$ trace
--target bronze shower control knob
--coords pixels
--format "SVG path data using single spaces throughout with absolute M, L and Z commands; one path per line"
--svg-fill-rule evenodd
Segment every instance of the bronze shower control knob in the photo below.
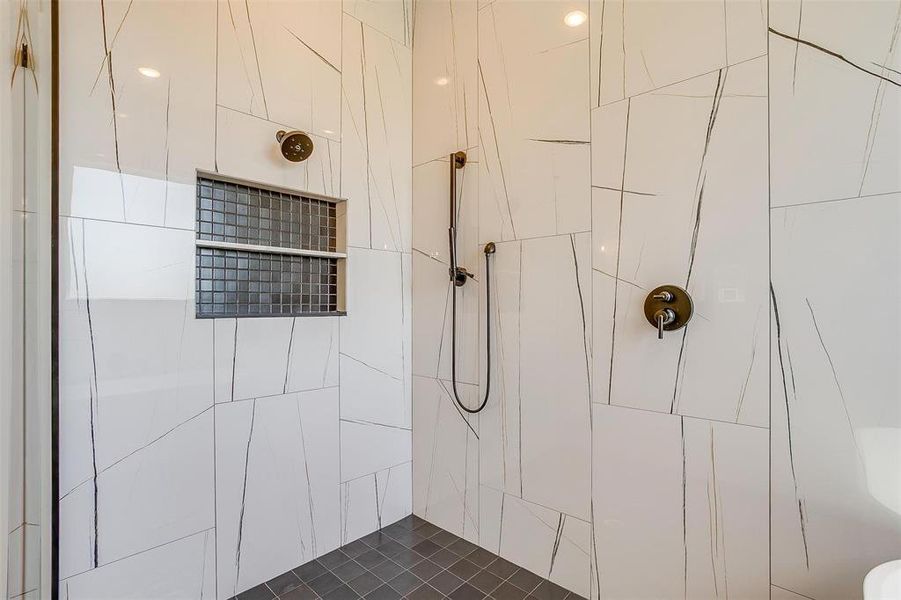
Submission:
M 656 288 L 649 293 L 644 304 L 644 312 L 649 323 L 658 330 L 658 339 L 663 339 L 663 332 L 677 330 L 685 326 L 691 319 L 693 312 L 693 302 L 687 291 L 677 286 L 671 285 L 665 285 Z

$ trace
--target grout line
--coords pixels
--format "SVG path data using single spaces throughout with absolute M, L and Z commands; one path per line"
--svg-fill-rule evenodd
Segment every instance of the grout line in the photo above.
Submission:
M 770 202 L 769 210 L 774 211 L 782 209 L 795 208 L 802 208 L 808 206 L 816 206 L 824 204 L 858 200 L 865 200 L 875 198 L 879 198 L 887 196 L 897 196 L 901 195 L 901 190 L 874 194 L 868 194 L 850 197 L 819 200 L 808 202 L 801 202 L 797 203 L 772 206 L 771 190 L 768 195 Z M 768 178 L 769 176 L 769 159 L 768 161 Z M 768 156 L 769 154 L 769 141 L 768 143 Z
M 610 404 L 598 402 L 592 402 L 596 405 L 611 406 L 620 409 L 632 410 L 655 414 L 672 416 L 673 417 L 682 417 L 702 421 L 717 423 L 721 423 L 736 426 L 767 430 L 770 428 L 765 425 L 756 425 L 745 423 L 737 423 L 734 421 L 730 421 L 719 419 L 714 419 L 707 417 L 703 417 L 692 415 L 684 415 L 680 413 L 671 413 L 667 411 L 658 411 L 639 407 L 616 404 Z

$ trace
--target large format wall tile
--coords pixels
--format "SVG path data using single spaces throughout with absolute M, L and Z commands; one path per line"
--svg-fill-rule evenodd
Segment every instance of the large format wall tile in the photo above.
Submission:
M 596 362 L 597 390 L 595 401 L 755 425 L 767 425 L 766 352 L 767 275 L 766 142 L 766 60 L 760 58 L 594 110 L 595 149 L 593 215 L 593 267 L 614 281 L 594 300 L 598 331 Z M 660 342 L 643 315 L 644 296 L 662 283 L 684 286 L 693 297 L 696 314 L 686 329 L 669 334 Z M 656 376 L 644 375 L 653 364 Z
M 411 429 L 387 425 L 347 420 L 342 420 L 340 424 L 341 462 L 341 483 L 346 482 L 400 465 L 411 461 Z M 378 453 L 371 450 L 378 447 Z
M 411 293 L 410 289 L 411 269 L 410 254 L 351 248 L 348 253 L 347 316 L 342 318 L 340 326 L 341 356 L 341 385 L 349 385 L 348 378 L 352 376 L 365 376 L 369 382 L 368 390 L 357 381 L 352 389 L 358 396 L 349 400 L 346 412 L 342 412 L 342 418 L 363 418 L 369 409 L 364 406 L 376 397 L 394 414 L 392 425 L 406 425 L 409 421 L 411 356 Z M 350 369 L 344 369 L 350 362 L 354 363 Z M 393 418 L 387 414 L 386 419 Z
M 482 485 L 480 500 L 480 545 L 519 565 L 556 583 L 584 597 L 589 595 L 591 536 L 590 523 L 571 516 Z
M 338 382 L 338 319 L 330 317 L 320 318 L 274 318 L 219 319 L 213 320 L 215 342 L 213 352 L 216 402 L 220 403 L 336 386 Z
M 343 4 L 344 11 L 369 27 L 402 44 L 409 46 L 412 42 L 413 0 L 387 0 L 375 2 L 368 0 L 346 0 Z
M 572 29 L 562 22 L 566 13 L 577 8 L 587 13 L 587 3 L 525 2 L 514 0 L 498 0 L 479 10 L 479 135 L 481 147 L 479 187 L 479 241 L 520 239 L 564 233 L 587 231 L 590 226 L 590 195 L 588 174 L 590 129 L 588 95 L 588 23 Z
M 603 105 L 668 85 L 766 54 L 767 3 L 751 1 L 738 2 L 643 0 L 607 0 L 592 5 L 592 106 Z
M 770 35 L 770 64 L 772 205 L 781 206 L 901 191 L 901 154 L 898 150 L 897 132 L 901 123 L 901 53 L 897 52 L 899 29 L 898 4 L 890 2 L 834 2 L 805 5 L 779 2 L 773 10 L 773 31 Z
M 78 219 L 61 219 L 60 337 L 61 345 L 60 387 L 61 435 L 61 495 L 65 493 L 212 406 L 212 321 L 194 319 L 193 286 L 194 257 L 193 232 Z
M 288 123 L 309 133 L 334 140 L 340 140 L 340 38 L 329 33 L 340 30 L 341 4 L 325 0 L 310 0 L 303 2 L 242 2 L 238 0 L 218 0 L 217 83 L 217 104 L 276 123 Z
M 412 195 L 411 188 L 411 88 L 412 59 L 410 49 L 346 14 L 343 19 L 342 127 L 341 182 L 342 194 L 348 198 L 347 241 L 349 246 L 409 252 L 411 248 Z
M 413 506 L 415 513 L 428 521 L 471 541 L 478 541 L 479 507 L 479 415 L 466 415 L 455 405 L 451 384 L 437 379 L 413 376 L 414 389 L 413 466 Z M 458 384 L 457 388 L 462 401 L 474 404 L 478 391 L 477 385 Z
M 482 483 L 581 519 L 589 518 L 590 384 L 591 344 L 589 234 L 576 234 L 498 244 L 495 267 L 496 315 L 492 353 L 496 362 L 492 374 L 492 408 L 485 413 L 481 437 Z
M 600 597 L 613 599 L 656 598 L 708 598 L 723 595 L 742 598 L 764 598 L 769 594 L 768 551 L 768 432 L 764 429 L 617 407 L 594 405 L 593 496 L 594 529 Z
M 816 598 L 860 598 L 863 575 L 875 565 L 896 558 L 901 551 L 898 451 L 898 433 L 901 423 L 897 369 L 901 356 L 898 337 L 899 268 L 898 242 L 901 195 L 894 195 L 773 210 L 772 219 L 773 262 L 772 365 L 772 484 L 773 584 Z
M 85 573 L 63 580 L 60 584 L 60 595 L 73 600 L 139 600 L 149 598 L 194 598 L 198 600 L 214 600 L 216 596 L 215 531 L 209 529 Z
M 171 3 L 112 0 L 61 5 L 60 22 L 64 24 L 60 33 L 60 213 L 66 215 L 179 227 L 193 229 L 193 186 L 196 169 L 214 169 L 216 66 L 216 4 L 211 2 Z M 158 70 L 159 78 L 147 78 L 138 72 L 143 66 Z
M 328 389 L 232 403 L 216 406 L 216 503 L 218 598 L 227 598 L 330 551 L 339 545 L 338 478 L 339 465 L 338 430 L 338 390 Z
M 341 484 L 340 498 L 341 508 L 340 534 L 341 544 L 346 544 L 399 520 L 412 512 L 411 494 L 412 478 L 412 463 L 408 462 L 348 481 Z
M 442 0 L 417 3 L 414 13 L 416 37 L 413 55 L 413 101 L 417 108 L 413 115 L 413 164 L 417 165 L 446 156 L 455 151 L 468 149 L 477 145 L 478 94 L 477 49 L 477 0 Z
M 315 135 L 310 136 L 314 144 L 314 151 L 307 160 L 299 164 L 287 161 L 282 155 L 275 137 L 278 130 L 295 129 L 297 125 L 272 122 L 220 106 L 217 113 L 216 170 L 224 175 L 246 179 L 335 197 L 340 195 L 341 175 L 341 144 L 333 140 Z
M 214 527 L 214 489 L 213 412 L 208 410 L 180 425 L 113 464 L 97 470 L 96 476 L 74 488 L 60 499 L 60 574 L 63 579 Z

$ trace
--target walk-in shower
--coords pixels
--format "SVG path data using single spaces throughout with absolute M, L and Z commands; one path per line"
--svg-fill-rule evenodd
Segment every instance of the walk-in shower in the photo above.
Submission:
M 448 234 L 450 267 L 449 272 L 450 280 L 453 284 L 451 294 L 451 381 L 454 399 L 459 407 L 468 413 L 479 413 L 486 407 L 490 392 L 491 356 L 490 297 L 490 257 L 497 251 L 494 242 L 488 242 L 483 249 L 485 257 L 485 271 L 484 280 L 486 292 L 486 379 L 484 396 L 476 409 L 467 408 L 460 398 L 457 388 L 456 365 L 456 346 L 457 288 L 464 286 L 468 279 L 475 278 L 474 274 L 457 264 L 456 239 L 457 203 L 456 183 L 458 170 L 462 170 L 466 164 L 466 152 L 458 151 L 449 155 L 449 223 Z

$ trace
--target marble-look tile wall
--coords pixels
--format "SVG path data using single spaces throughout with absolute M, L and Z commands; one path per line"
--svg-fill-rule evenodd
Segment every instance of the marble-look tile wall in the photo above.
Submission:
M 812 598 L 860 598 L 860 581 L 871 567 L 901 556 L 901 390 L 897 374 L 901 351 L 898 340 L 899 264 L 898 240 L 901 235 L 901 152 L 897 143 L 901 110 L 901 59 L 901 2 L 831 3 L 784 2 L 771 5 L 769 50 L 771 214 L 771 268 L 772 585 Z
M 415 9 L 413 169 L 414 512 L 586 597 L 617 598 L 775 597 L 856 598 L 867 569 L 901 554 L 898 482 L 899 414 L 897 368 L 899 159 L 898 38 L 901 2 L 740 2 L 437 0 L 418 2 Z M 450 379 L 450 295 L 446 233 L 448 153 L 463 149 L 471 156 L 458 181 L 460 263 L 480 274 L 458 293 L 458 388 L 466 403 L 476 405 L 490 382 L 491 398 L 481 415 L 465 415 L 455 407 Z M 647 292 L 666 282 L 681 285 L 694 297 L 696 313 L 690 326 L 658 342 L 642 311 Z M 493 299 L 486 308 L 482 243 L 498 242 L 490 281 Z M 485 314 L 491 315 L 491 378 L 485 373 Z M 564 15 L 582 11 L 588 21 L 567 28 Z
M 68 598 L 230 597 L 411 512 L 411 278 L 411 9 L 404 1 L 377 9 L 363 3 L 319 2 L 94 0 L 60 4 L 60 388 L 60 586 Z M 194 181 L 196 168 L 348 199 L 347 317 L 198 320 L 194 318 Z M 274 133 L 289 127 L 310 132 L 316 147 L 311 159 L 298 165 L 283 160 Z M 158 78 L 143 77 L 140 67 L 157 69 Z
M 419 515 L 586 597 L 590 594 L 591 534 L 591 422 L 592 356 L 591 133 L 588 24 L 573 28 L 564 25 L 562 16 L 574 10 L 589 13 L 588 2 L 547 2 L 448 0 L 417 2 L 414 25 L 414 207 L 413 267 L 414 277 L 414 511 Z M 458 149 L 468 151 L 468 164 L 458 175 L 458 262 L 478 275 L 457 293 L 457 390 L 466 405 L 477 405 L 485 392 L 485 310 L 490 310 L 492 329 L 490 399 L 484 412 L 467 416 L 455 406 L 451 376 L 451 290 L 447 275 L 448 154 Z M 482 246 L 490 240 L 498 244 L 487 283 Z M 491 308 L 485 305 L 486 284 L 491 284 Z

